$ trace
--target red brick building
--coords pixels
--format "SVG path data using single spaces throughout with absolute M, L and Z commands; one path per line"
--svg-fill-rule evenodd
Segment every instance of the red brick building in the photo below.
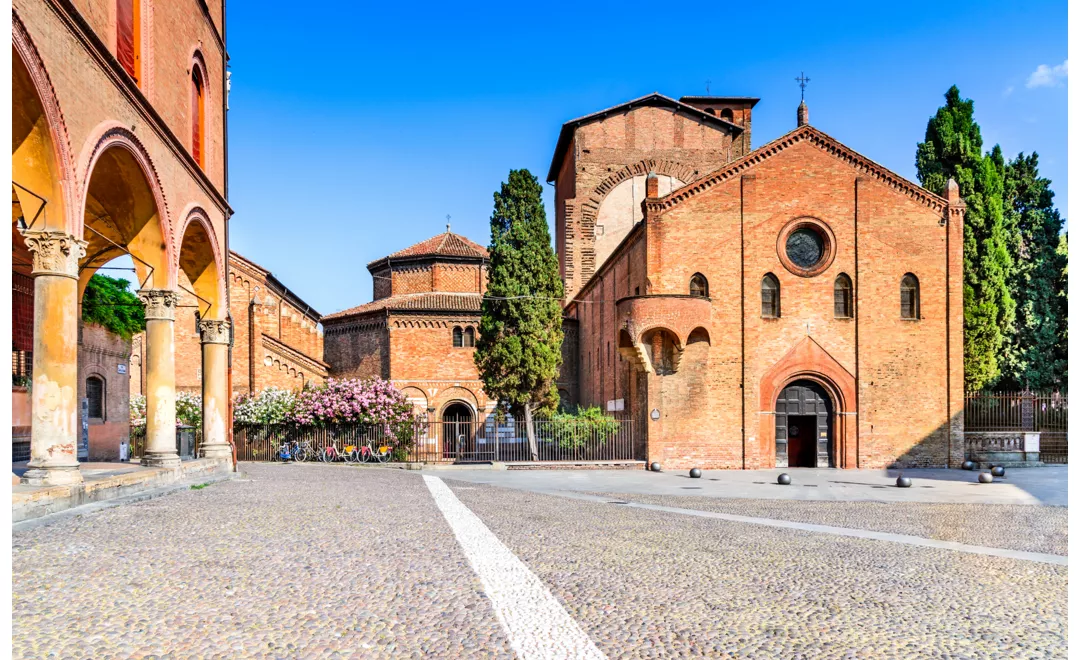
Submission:
M 386 378 L 407 395 L 419 414 L 427 414 L 431 420 L 483 421 L 494 406 L 483 391 L 473 356 L 483 294 L 487 286 L 488 250 L 462 236 L 451 233 L 447 232 L 367 264 L 374 281 L 374 301 L 323 317 L 325 357 L 334 378 Z
M 230 313 L 233 336 L 232 363 L 232 392 L 258 392 L 269 387 L 284 389 L 301 389 L 306 383 L 320 384 L 326 381 L 328 366 L 322 361 L 323 345 L 321 315 L 278 280 L 271 272 L 235 252 L 229 256 L 230 294 Z M 180 293 L 176 313 L 176 390 L 199 392 L 201 383 L 200 336 L 196 321 L 201 302 L 189 292 L 190 286 L 186 284 Z M 145 358 L 143 335 L 134 337 L 131 360 L 132 393 L 141 393 L 145 375 Z
M 12 16 L 12 238 L 13 274 L 13 383 L 31 381 L 29 390 L 13 389 L 13 404 L 18 412 L 12 426 L 30 426 L 30 463 L 22 481 L 30 485 L 64 485 L 82 482 L 77 459 L 81 406 L 99 385 L 80 370 L 91 344 L 80 342 L 79 307 L 89 277 L 118 257 L 131 256 L 146 311 L 148 420 L 144 464 L 176 467 L 174 313 L 182 286 L 196 293 L 202 304 L 202 347 L 192 360 L 203 365 L 203 457 L 224 461 L 231 456 L 228 434 L 228 282 L 226 278 L 230 208 L 227 199 L 227 63 L 224 0 L 14 0 Z M 109 348 L 108 365 L 120 351 Z
M 796 129 L 755 150 L 750 150 L 750 117 L 756 98 L 688 97 L 678 101 L 655 94 L 565 124 L 548 175 L 556 190 L 556 243 L 568 296 L 561 396 L 567 401 L 621 410 L 638 420 L 642 458 L 676 468 L 696 466 L 713 468 L 947 466 L 963 460 L 963 343 L 962 248 L 964 207 L 954 183 L 944 199 L 900 177 L 810 126 L 806 106 L 800 104 Z

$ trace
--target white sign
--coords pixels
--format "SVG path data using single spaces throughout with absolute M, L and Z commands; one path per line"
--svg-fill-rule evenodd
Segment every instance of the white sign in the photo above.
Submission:
M 611 400 L 607 401 L 607 412 L 614 412 L 623 411 L 625 408 L 625 404 L 624 399 L 619 399 Z
M 127 365 L 122 363 L 120 363 L 117 367 L 117 373 L 120 374 L 126 374 L 127 372 Z

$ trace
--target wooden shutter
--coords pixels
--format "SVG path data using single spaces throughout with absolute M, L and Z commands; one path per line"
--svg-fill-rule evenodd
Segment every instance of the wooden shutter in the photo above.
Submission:
M 134 0 L 117 0 L 117 58 L 122 66 L 129 75 L 136 78 L 135 63 L 135 49 Z
M 104 419 L 104 414 L 103 396 L 104 394 L 104 382 L 99 378 L 95 377 L 87 378 L 86 385 L 86 393 L 88 401 L 88 417 L 96 419 Z
M 192 117 L 192 155 L 196 162 L 202 165 L 201 151 L 202 143 L 202 117 L 203 113 L 202 92 L 202 82 L 197 68 L 192 73 L 192 107 L 191 111 Z

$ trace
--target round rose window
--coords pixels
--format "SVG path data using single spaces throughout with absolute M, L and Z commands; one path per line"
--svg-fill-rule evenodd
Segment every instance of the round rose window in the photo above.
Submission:
M 824 241 L 820 233 L 809 227 L 802 227 L 788 235 L 786 246 L 786 253 L 790 261 L 798 267 L 809 270 L 815 267 L 821 260 L 824 255 L 825 249 Z

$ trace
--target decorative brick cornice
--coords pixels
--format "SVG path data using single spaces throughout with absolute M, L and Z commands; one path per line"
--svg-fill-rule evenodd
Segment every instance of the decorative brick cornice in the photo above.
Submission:
M 295 363 L 300 363 L 307 367 L 308 371 L 313 371 L 325 377 L 330 366 L 321 360 L 307 355 L 271 336 L 264 333 L 261 336 L 263 348 L 267 351 L 271 353 Z
M 175 291 L 163 289 L 144 289 L 136 292 L 145 305 L 145 317 L 147 321 L 156 320 L 174 321 L 178 297 Z
M 61 276 L 77 279 L 79 262 L 86 253 L 87 242 L 79 239 L 63 231 L 25 231 L 23 235 L 27 248 L 33 254 L 33 268 L 32 272 L 33 276 L 46 275 Z
M 807 142 L 835 157 L 868 176 L 907 196 L 917 202 L 943 214 L 947 203 L 945 199 L 903 178 L 807 124 L 761 147 L 742 158 L 717 170 L 695 182 L 659 199 L 649 199 L 645 202 L 649 215 L 664 212 L 684 201 L 716 185 L 741 175 L 765 160 L 801 142 Z

